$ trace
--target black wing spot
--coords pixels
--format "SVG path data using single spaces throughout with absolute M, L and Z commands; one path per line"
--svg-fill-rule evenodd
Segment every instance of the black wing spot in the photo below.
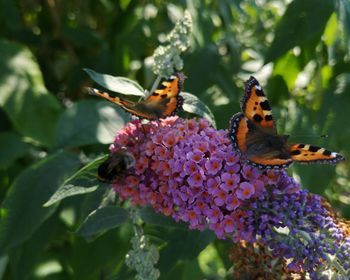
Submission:
M 257 107 L 253 107 L 253 110 L 256 111 Z
M 299 143 L 298 148 L 304 148 L 305 146 L 305 144 L 300 144 Z
M 162 84 L 159 85 L 157 89 L 162 90 L 166 88 L 167 86 L 162 83 Z
M 331 155 L 331 151 L 327 150 L 326 149 L 323 153 L 323 155 L 330 156 Z
M 256 114 L 253 116 L 253 120 L 256 122 L 259 122 L 260 123 L 263 119 L 260 115 Z
M 265 111 L 270 111 L 271 109 L 271 108 L 269 104 L 268 100 L 264 100 L 266 101 L 260 102 L 260 104 L 261 108 Z
M 159 96 L 159 93 L 155 93 L 155 92 L 151 95 L 154 96 Z
M 163 99 L 165 99 L 167 96 L 167 94 L 162 94 L 160 97 Z
M 290 152 L 290 155 L 297 155 L 301 154 L 300 150 L 294 150 Z
M 314 146 L 313 146 L 311 145 L 308 150 L 311 152 L 316 152 L 321 148 Z

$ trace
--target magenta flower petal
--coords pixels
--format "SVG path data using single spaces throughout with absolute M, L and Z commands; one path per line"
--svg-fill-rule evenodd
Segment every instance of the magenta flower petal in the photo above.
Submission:
M 239 186 L 239 187 L 236 192 L 236 195 L 238 199 L 244 200 L 248 199 L 255 193 L 255 189 L 253 184 L 246 182 L 242 182 Z

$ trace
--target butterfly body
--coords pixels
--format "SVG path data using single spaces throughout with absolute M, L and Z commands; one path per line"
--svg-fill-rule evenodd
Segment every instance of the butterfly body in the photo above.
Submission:
M 133 167 L 135 163 L 135 160 L 133 156 L 129 153 L 125 151 L 117 151 L 119 152 L 112 153 L 98 168 L 98 179 L 103 182 L 108 183 L 110 183 L 117 179 L 118 177 L 126 174 L 128 170 L 129 169 Z
M 183 84 L 185 77 L 182 73 L 176 73 L 167 80 L 163 81 L 157 89 L 147 98 L 139 102 L 133 102 L 117 97 L 112 97 L 109 93 L 101 91 L 97 89 L 91 88 L 87 88 L 89 93 L 93 95 L 96 95 L 122 107 L 126 111 L 132 114 L 141 118 L 152 120 L 163 118 L 174 115 L 181 110 L 184 102 L 183 96 L 179 95 L 182 90 Z
M 286 168 L 294 162 L 307 163 L 315 162 L 320 163 L 337 163 L 345 158 L 339 154 L 316 146 L 305 144 L 288 144 L 288 135 L 279 135 L 274 124 L 271 108 L 265 95 L 258 81 L 252 76 L 246 83 L 245 95 L 242 100 L 241 105 L 242 112 L 235 114 L 230 121 L 230 129 L 229 133 L 234 149 L 251 165 L 264 169 L 275 169 Z

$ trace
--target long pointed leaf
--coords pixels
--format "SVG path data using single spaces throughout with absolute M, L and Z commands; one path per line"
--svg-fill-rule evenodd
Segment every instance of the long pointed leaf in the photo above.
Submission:
M 206 106 L 199 98 L 194 95 L 190 93 L 186 92 L 182 92 L 181 94 L 184 98 L 184 103 L 183 107 L 186 112 L 188 112 L 199 115 L 205 118 L 215 127 L 216 127 L 215 119 L 214 116 L 208 106 Z
M 62 184 L 59 188 L 50 198 L 44 205 L 44 207 L 48 207 L 61 200 L 73 196 L 93 192 L 98 188 L 99 184 L 96 178 L 97 174 L 97 169 L 101 162 L 106 159 L 108 155 L 103 156 L 98 158 L 86 165 L 75 173 Z
M 130 79 L 123 77 L 112 76 L 107 74 L 102 74 L 90 69 L 85 68 L 83 69 L 90 77 L 90 78 L 103 87 L 111 91 L 120 93 L 125 95 L 129 95 L 144 96 L 144 89 L 136 82 Z

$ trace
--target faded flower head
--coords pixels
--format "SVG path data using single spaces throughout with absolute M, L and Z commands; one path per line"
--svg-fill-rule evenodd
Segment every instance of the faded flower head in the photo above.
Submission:
M 154 268 L 154 266 L 158 261 L 159 257 L 159 253 L 156 247 L 150 243 L 148 239 L 145 235 L 141 234 L 136 234 L 131 238 L 132 246 L 132 250 L 130 250 L 126 256 L 126 262 L 127 266 L 133 269 L 137 272 L 135 279 L 140 280 L 155 280 L 159 278 L 160 274 L 158 269 Z
M 262 171 L 241 162 L 239 157 L 233 150 L 229 139 L 225 130 L 216 130 L 204 119 L 185 120 L 177 117 L 172 117 L 163 120 L 150 122 L 144 124 L 139 121 L 133 121 L 117 134 L 115 141 L 111 148 L 111 152 L 115 152 L 123 148 L 132 154 L 136 159 L 135 167 L 131 169 L 128 175 L 115 182 L 113 186 L 121 199 L 129 199 L 133 205 L 151 205 L 156 211 L 179 221 L 188 223 L 189 228 L 201 230 L 208 228 L 214 231 L 219 239 L 230 238 L 235 242 L 244 241 L 251 243 L 256 242 L 268 247 L 273 257 L 281 257 L 286 260 L 285 266 L 291 271 L 299 273 L 309 273 L 310 279 L 316 279 L 326 271 L 335 271 L 346 276 L 350 265 L 350 242 L 343 229 L 338 226 L 319 196 L 311 194 L 301 189 L 299 184 L 284 171 Z
M 166 45 L 160 46 L 156 49 L 153 55 L 154 64 L 153 65 L 153 72 L 157 75 L 165 77 L 168 77 L 175 72 L 182 70 L 183 66 L 183 62 L 180 56 L 180 54 L 188 49 L 190 45 L 190 37 L 192 29 L 192 20 L 190 15 L 188 11 L 185 10 L 184 17 L 177 22 L 174 28 L 166 37 L 165 41 Z

